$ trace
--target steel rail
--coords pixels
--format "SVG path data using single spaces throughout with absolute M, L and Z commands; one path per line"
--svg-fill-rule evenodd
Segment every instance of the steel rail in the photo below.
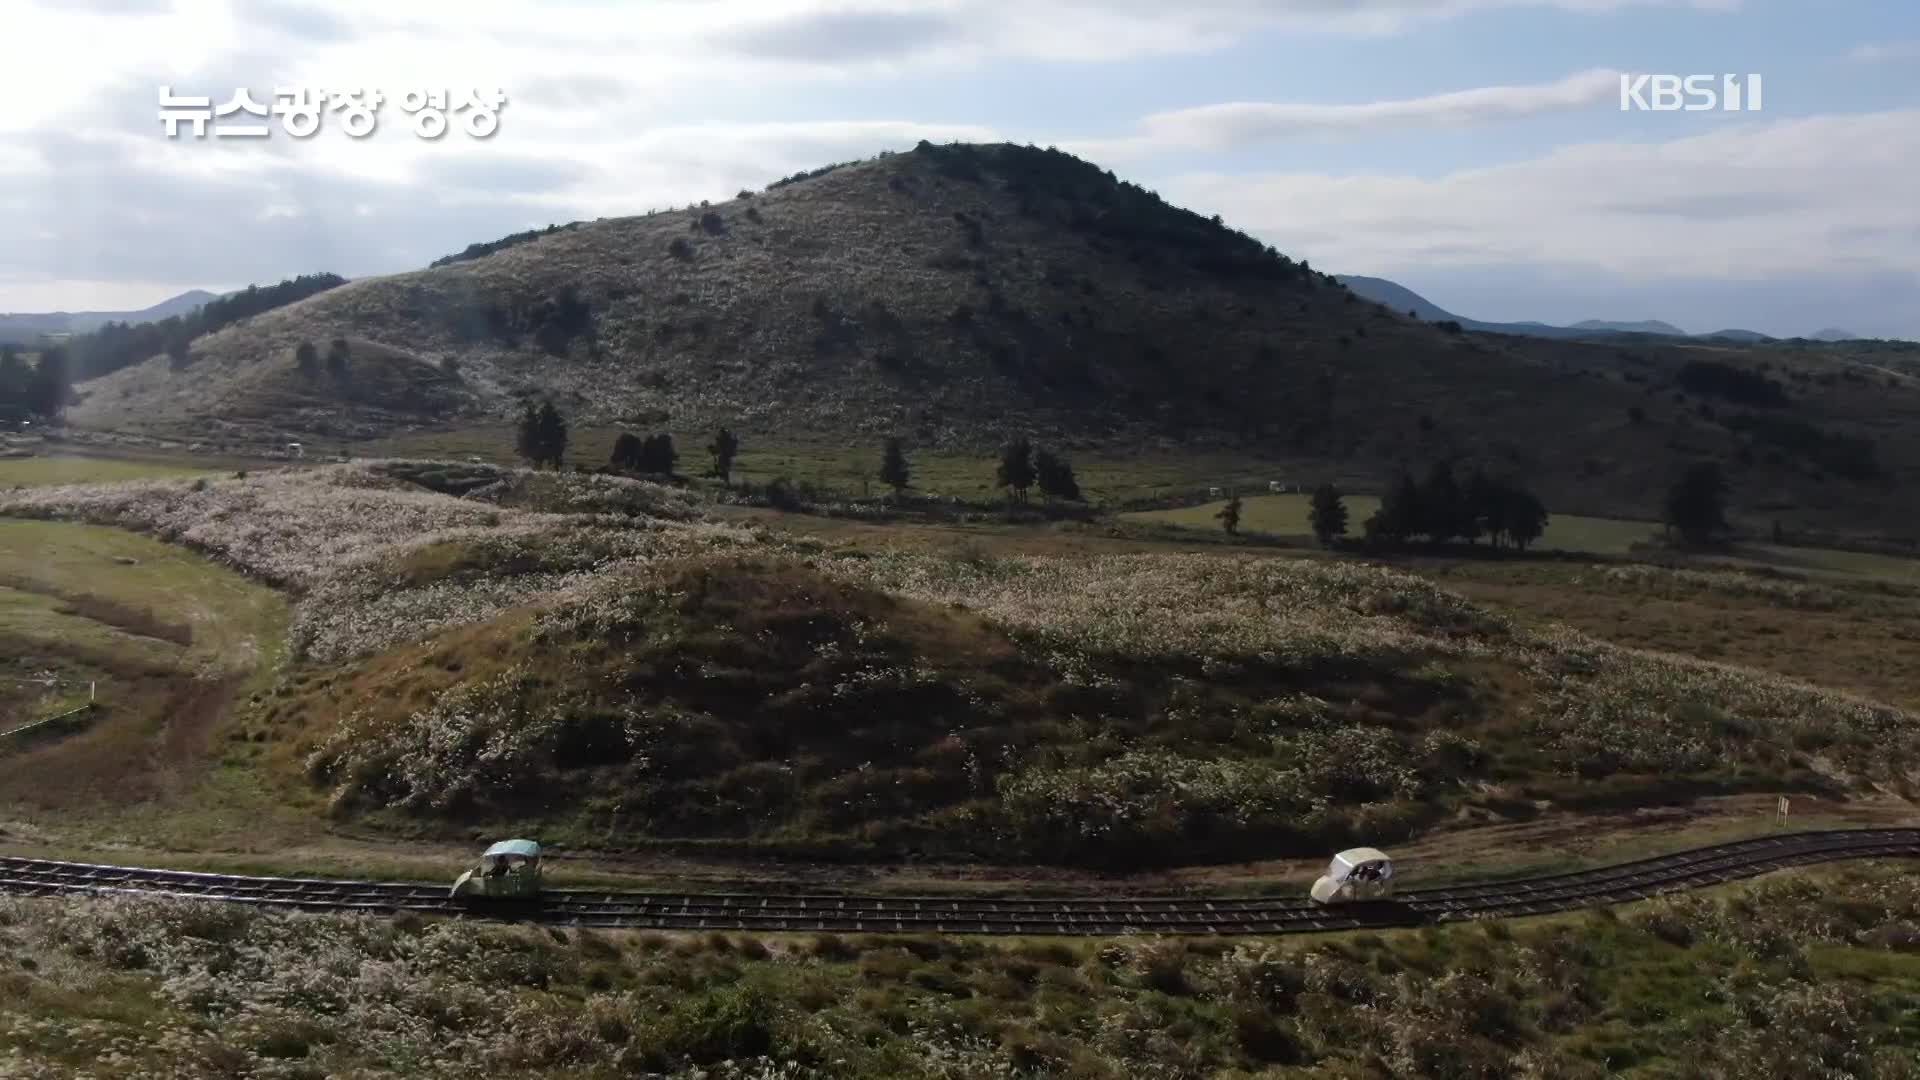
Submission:
M 1323 906 L 1299 897 L 1216 897 L 1006 898 L 756 893 L 633 892 L 557 889 L 530 901 L 451 900 L 445 885 L 266 877 L 0 857 L 0 893 L 35 896 L 126 894 L 190 897 L 311 911 L 432 914 L 591 927 L 722 931 L 1114 936 L 1128 934 L 1262 935 L 1417 925 L 1466 919 L 1536 915 L 1625 902 L 1743 879 L 1786 868 L 1854 858 L 1920 857 L 1920 828 L 1844 830 L 1782 834 L 1715 845 L 1586 870 L 1399 892 L 1392 900 Z

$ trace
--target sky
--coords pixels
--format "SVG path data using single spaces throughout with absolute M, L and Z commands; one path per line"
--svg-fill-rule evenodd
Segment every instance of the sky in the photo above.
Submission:
M 415 269 L 442 255 L 525 228 L 722 199 L 795 171 L 933 140 L 1004 140 L 1062 147 L 1330 272 L 1390 277 L 1460 315 L 1487 320 L 1663 319 L 1696 333 L 1738 327 L 1787 336 L 1837 326 L 1863 335 L 1920 338 L 1920 3 L 1907 0 L 543 0 L 538 5 L 477 0 L 0 0 L 0 101 L 0 311 L 133 310 L 193 287 L 221 290 L 324 270 L 356 277 Z M 244 113 L 169 138 L 160 117 L 160 88 L 226 105 L 240 88 L 265 105 L 280 91 L 374 90 L 384 95 L 373 134 L 354 138 L 330 110 L 313 136 L 295 139 L 271 116 L 266 139 L 219 136 Z M 1761 111 L 1622 111 L 1622 75 L 1761 75 Z M 489 136 L 468 133 L 462 108 L 437 139 L 420 138 L 406 93 L 505 94 Z

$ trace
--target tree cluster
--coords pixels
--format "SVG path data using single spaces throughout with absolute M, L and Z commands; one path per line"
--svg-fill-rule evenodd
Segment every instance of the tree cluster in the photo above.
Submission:
M 995 486 L 1006 489 L 1013 500 L 1020 503 L 1027 502 L 1029 490 L 1037 484 L 1048 503 L 1058 499 L 1077 501 L 1082 497 L 1071 463 L 1063 457 L 1045 448 L 1036 449 L 1025 436 L 1014 439 L 1004 448 L 996 472 Z
M 1664 520 L 1670 527 L 1678 530 L 1687 544 L 1706 545 L 1729 528 L 1725 515 L 1728 484 L 1721 466 L 1714 461 L 1700 461 L 1689 465 L 1669 489 L 1664 505 Z
M 650 435 L 642 438 L 631 433 L 622 433 L 616 440 L 610 460 L 614 468 L 626 471 L 657 475 L 671 475 L 677 463 L 678 455 L 670 434 L 663 433 Z
M 0 346 L 0 418 L 35 416 L 51 419 L 59 415 L 71 399 L 71 377 L 66 352 L 56 346 L 41 352 L 34 364 L 28 364 L 23 353 L 14 346 Z
M 1538 496 L 1516 482 L 1492 478 L 1478 469 L 1471 473 L 1465 486 L 1456 481 L 1451 463 L 1443 461 L 1433 465 L 1423 483 L 1403 471 L 1384 495 L 1379 509 L 1362 524 L 1368 542 L 1399 546 L 1421 537 L 1436 545 L 1459 539 L 1472 543 L 1482 536 L 1489 537 L 1496 548 L 1509 545 L 1522 551 L 1544 533 L 1549 514 Z
M 568 438 L 568 424 L 550 400 L 544 402 L 537 408 L 531 404 L 527 405 L 518 425 L 517 448 L 520 455 L 530 461 L 536 468 L 544 464 L 557 469 L 563 464 Z

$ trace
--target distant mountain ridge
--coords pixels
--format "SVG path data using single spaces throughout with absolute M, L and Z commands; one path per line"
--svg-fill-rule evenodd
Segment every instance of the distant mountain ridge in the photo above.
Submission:
M 202 289 L 194 289 L 169 298 L 147 308 L 133 311 L 97 311 L 34 313 L 0 313 L 0 343 L 32 344 L 45 334 L 76 334 L 90 332 L 111 321 L 133 324 L 159 321 L 175 315 L 185 315 L 221 295 Z
M 1670 336 L 1689 336 L 1681 329 L 1663 321 L 1651 320 L 1636 322 L 1624 322 L 1590 319 L 1572 325 L 1569 329 L 1606 331 L 1626 333 L 1646 333 Z
M 1469 330 L 1552 338 L 1577 338 L 1613 334 L 1637 334 L 1706 340 L 1716 339 L 1752 343 L 1782 340 L 1756 331 L 1734 328 L 1702 334 L 1693 334 L 1662 320 L 1648 320 L 1631 322 L 1591 319 L 1568 326 L 1556 326 L 1534 321 L 1500 323 L 1471 319 L 1451 313 L 1402 285 L 1384 278 L 1353 275 L 1336 275 L 1336 279 L 1358 295 L 1429 322 L 1454 321 Z M 1860 340 L 1859 335 L 1837 328 L 1827 328 L 1806 336 L 1806 340 L 1829 342 Z

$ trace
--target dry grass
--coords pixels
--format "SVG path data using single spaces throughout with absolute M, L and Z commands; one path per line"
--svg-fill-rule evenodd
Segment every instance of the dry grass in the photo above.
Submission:
M 47 715 L 63 704 L 86 700 L 89 683 L 97 683 L 103 708 L 72 729 L 38 733 L 0 745 L 0 811 L 56 809 L 71 820 L 175 794 L 198 783 L 216 750 L 211 736 L 238 688 L 279 656 L 286 615 L 284 602 L 270 591 L 191 553 L 145 537 L 91 525 L 0 520 L 0 689 L 0 727 Z
M 1870 589 L 1848 589 L 1826 581 L 1808 584 L 1742 575 L 1707 576 L 1649 568 L 1590 568 L 1559 564 L 1426 563 L 1418 568 L 1450 588 L 1533 621 L 1564 623 L 1616 644 L 1715 661 L 1732 662 L 1910 708 L 1920 708 L 1920 600 Z
M 27 458 L 0 459 L 0 488 L 52 486 L 211 475 L 215 470 L 201 466 L 189 459 L 161 460 L 146 458 L 91 457 L 66 454 L 40 454 Z
M 306 593 L 293 626 L 296 654 L 329 660 L 412 639 L 442 626 L 472 622 L 578 582 L 620 561 L 748 541 L 742 530 L 693 523 L 694 505 L 686 496 L 660 486 L 610 477 L 506 471 L 471 498 L 454 498 L 422 485 L 446 467 L 373 461 L 354 465 L 265 471 L 242 478 L 30 489 L 0 497 L 0 513 L 117 525 L 144 531 L 212 553 L 249 573 Z M 484 571 L 420 580 L 408 561 L 449 544 L 468 552 Z
M 14 1076 L 141 1075 L 610 1077 L 621 1075 L 726 1078 L 1073 1075 L 1094 1080 L 1150 1080 L 1273 1072 L 1331 1080 L 1359 1075 L 1600 1077 L 1620 1072 L 1782 1080 L 1816 1075 L 1906 1077 L 1919 1044 L 1904 1016 L 1920 986 L 1915 878 L 1907 867 L 1871 866 L 1800 874 L 1593 915 L 1311 939 L 1030 941 L 599 933 L 439 921 L 278 914 L 189 901 L 125 898 L 92 902 L 0 899 L 0 1042 Z

